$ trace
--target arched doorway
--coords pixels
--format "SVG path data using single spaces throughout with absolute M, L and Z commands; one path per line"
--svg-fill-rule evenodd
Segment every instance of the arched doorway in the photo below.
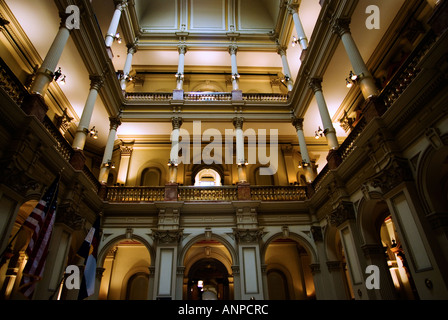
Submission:
M 147 247 L 139 241 L 135 240 L 123 240 L 118 242 L 110 248 L 105 256 L 103 264 L 104 271 L 102 276 L 99 294 L 99 300 L 147 300 L 149 296 L 149 268 L 151 264 L 151 258 Z
M 219 260 L 212 258 L 206 258 L 196 261 L 190 269 L 188 276 L 188 286 L 187 291 L 188 295 L 187 300 L 229 300 L 229 281 L 228 279 L 229 275 L 225 266 Z
M 304 300 L 315 299 L 315 288 L 310 266 L 312 262 L 312 258 L 305 248 L 298 242 L 289 238 L 278 238 L 273 240 L 269 243 L 265 252 L 265 261 L 267 273 L 268 287 L 268 292 L 269 300 Z
M 231 254 L 227 248 L 222 242 L 212 239 L 195 241 L 185 252 L 184 261 L 185 270 L 183 280 L 183 300 L 234 300 L 234 278 L 232 272 L 233 259 Z

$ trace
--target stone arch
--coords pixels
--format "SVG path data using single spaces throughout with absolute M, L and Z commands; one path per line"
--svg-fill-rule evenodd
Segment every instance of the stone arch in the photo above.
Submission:
M 149 161 L 145 163 L 139 168 L 139 169 L 137 173 L 137 179 L 136 184 L 140 185 L 142 181 L 142 176 L 145 170 L 152 168 L 154 168 L 160 171 L 160 184 L 164 186 L 168 179 L 168 171 L 165 166 L 160 163 L 156 162 Z
M 256 185 L 257 181 L 257 177 L 256 176 L 260 169 L 263 168 L 269 168 L 269 166 L 263 165 L 252 165 L 248 167 L 248 177 L 250 178 L 249 181 Z M 275 174 L 271 175 L 272 185 L 279 185 L 278 176 L 278 170 Z
M 290 271 L 282 265 L 273 263 L 268 266 L 266 272 L 266 273 L 269 278 L 269 273 L 272 272 L 280 272 L 285 278 L 285 284 L 287 287 L 287 291 L 288 295 L 287 299 L 294 299 L 295 297 L 294 291 L 291 286 L 293 284 L 293 280 Z M 272 297 L 269 297 L 269 300 L 273 300 Z
M 124 276 L 121 288 L 121 299 L 124 300 L 128 298 L 130 281 L 135 277 L 140 275 L 144 275 L 148 277 L 148 282 L 149 280 L 149 269 L 148 269 L 141 267 L 137 267 L 129 270 L 125 276 Z
M 98 267 L 100 267 L 104 265 L 104 261 L 108 252 L 118 243 L 124 240 L 129 240 L 124 233 L 111 239 L 105 244 L 102 247 L 98 254 Z M 154 266 L 155 262 L 155 251 L 153 247 L 147 240 L 140 236 L 135 234 L 133 234 L 132 238 L 137 241 L 141 243 L 145 246 L 149 253 L 151 266 Z
M 310 256 L 312 264 L 319 263 L 318 256 L 314 245 L 309 242 L 308 238 L 304 235 L 298 234 L 300 233 L 289 232 L 289 236 L 285 237 L 283 233 L 278 233 L 274 234 L 268 238 L 260 249 L 260 253 L 263 265 L 265 262 L 265 257 L 267 249 L 270 243 L 275 240 L 280 239 L 290 239 L 295 241 L 303 247 Z
M 221 185 L 225 185 L 225 170 L 226 172 L 224 165 L 212 164 L 209 165 L 205 164 L 196 164 L 191 167 L 191 178 L 190 182 L 192 186 L 193 185 L 195 184 L 195 178 L 197 174 L 201 171 L 205 169 L 211 169 L 215 171 L 220 175 L 221 179 Z
M 185 244 L 179 254 L 179 259 L 178 261 L 184 265 L 187 252 L 188 252 L 193 245 L 201 241 L 206 240 L 214 240 L 220 242 L 227 249 L 230 254 L 232 261 L 231 260 L 232 265 L 238 265 L 238 255 L 231 243 L 221 236 L 220 235 L 212 234 L 210 238 L 205 238 L 207 237 L 203 234 L 194 237 Z M 231 274 L 233 270 L 229 270 L 229 274 Z M 189 270 L 185 270 L 186 273 Z M 222 262 L 224 261 L 219 260 Z M 219 258 L 222 259 L 222 257 Z M 226 265 L 226 263 L 223 264 Z
M 390 215 L 390 212 L 387 203 L 379 197 L 376 198 L 372 198 L 368 200 L 366 198 L 362 198 L 359 204 L 357 212 L 357 222 L 360 232 L 362 239 L 362 244 L 381 244 L 380 233 L 380 229 L 383 222 L 386 217 Z
M 429 146 L 420 157 L 417 165 L 416 176 L 416 184 L 419 195 L 425 210 L 427 213 L 440 212 L 446 212 L 448 205 L 448 135 L 445 135 L 441 138 L 443 145 L 437 149 L 432 146 Z

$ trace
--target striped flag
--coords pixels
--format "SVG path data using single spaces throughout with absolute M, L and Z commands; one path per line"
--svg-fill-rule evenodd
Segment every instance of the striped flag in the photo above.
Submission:
M 27 218 L 23 226 L 31 230 L 32 236 L 26 251 L 28 258 L 27 263 L 22 273 L 22 283 L 19 290 L 28 298 L 31 298 L 34 292 L 37 281 L 41 279 L 43 272 L 48 251 L 49 244 L 55 220 L 56 214 L 58 191 L 60 178 L 58 176 L 47 190 L 42 198 Z
M 85 259 L 85 267 L 82 281 L 80 289 L 78 296 L 78 300 L 82 300 L 94 294 L 95 290 L 95 283 L 96 273 L 97 259 L 99 240 L 100 221 L 100 217 L 98 217 L 87 235 L 77 254 L 81 257 Z

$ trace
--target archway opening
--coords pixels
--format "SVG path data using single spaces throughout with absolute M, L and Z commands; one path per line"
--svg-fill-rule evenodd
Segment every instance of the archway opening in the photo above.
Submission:
M 310 266 L 311 262 L 311 257 L 302 245 L 296 241 L 291 239 L 274 239 L 268 246 L 265 255 L 265 261 L 267 268 L 268 294 L 270 300 L 306 300 L 315 299 L 315 288 Z
M 151 264 L 151 260 L 149 252 L 145 245 L 138 241 L 134 240 L 124 240 L 115 244 L 108 252 L 104 260 L 103 266 L 104 270 L 101 282 L 99 294 L 99 300 L 147 300 L 149 296 L 149 268 Z
M 22 204 L 19 209 L 18 214 L 10 235 L 10 242 L 8 248 L 6 248 L 5 255 L 1 258 L 5 259 L 1 263 L 0 267 L 2 278 L 0 282 L 1 286 L 0 295 L 1 299 L 14 299 L 15 292 L 17 291 L 20 284 L 22 272 L 27 262 L 26 250 L 30 242 L 32 235 L 32 231 L 25 227 L 22 227 L 26 220 L 38 203 L 38 200 L 31 200 Z
M 222 178 L 220 174 L 215 170 L 210 168 L 206 168 L 208 169 L 203 169 L 198 172 L 195 177 L 195 181 L 194 185 L 197 186 L 221 186 L 222 184 Z
M 386 248 L 387 258 L 387 264 L 399 299 L 410 300 L 418 299 L 418 294 L 408 264 L 405 253 L 397 234 L 394 223 L 390 215 L 381 224 L 380 234 L 382 245 Z
M 229 276 L 226 267 L 219 260 L 212 258 L 205 258 L 198 261 L 192 266 L 188 275 L 188 300 L 229 300 Z
M 221 242 L 211 239 L 198 241 L 189 248 L 185 256 L 184 262 L 185 268 L 183 292 L 183 300 L 233 300 L 234 296 L 234 280 L 231 269 L 232 263 L 232 258 L 230 252 Z

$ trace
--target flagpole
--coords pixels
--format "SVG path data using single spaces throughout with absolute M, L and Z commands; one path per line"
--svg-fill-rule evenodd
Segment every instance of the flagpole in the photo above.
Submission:
M 23 228 L 24 225 L 22 224 L 11 240 L 9 242 L 5 249 L 1 254 L 0 257 L 0 261 L 8 250 L 8 248 L 12 246 L 12 244 L 20 232 Z M 57 179 L 58 179 L 57 184 L 59 184 L 61 180 L 61 176 L 62 172 L 66 169 L 65 168 L 64 166 L 59 173 Z M 52 203 L 54 202 L 55 194 L 53 194 L 52 199 L 50 203 Z M 47 214 L 48 212 L 48 211 L 44 213 Z M 49 210 L 51 206 L 47 209 Z M 54 182 L 56 179 L 53 181 Z M 45 194 L 44 192 L 43 194 Z

